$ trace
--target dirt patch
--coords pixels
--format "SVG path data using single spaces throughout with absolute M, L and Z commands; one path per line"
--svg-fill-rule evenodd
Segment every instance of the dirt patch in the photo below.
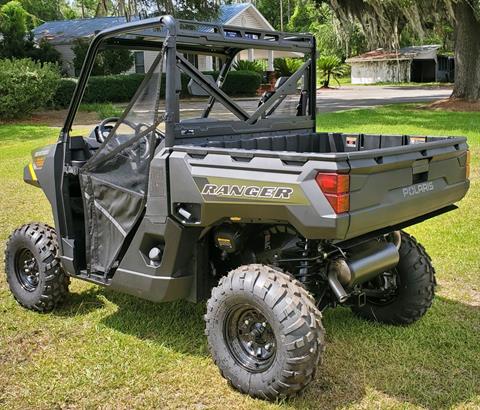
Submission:
M 439 110 L 451 111 L 458 112 L 480 112 L 480 101 L 474 102 L 470 102 L 465 100 L 457 99 L 447 99 L 439 100 L 429 104 L 419 106 L 420 109 Z

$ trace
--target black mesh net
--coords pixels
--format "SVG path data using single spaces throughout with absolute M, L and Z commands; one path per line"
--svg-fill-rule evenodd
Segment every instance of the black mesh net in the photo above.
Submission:
M 163 135 L 159 127 L 164 118 L 160 96 L 160 90 L 162 73 L 163 51 L 160 51 L 134 97 L 122 116 L 117 121 L 111 132 L 97 152 L 82 169 L 80 173 L 86 216 L 86 242 L 88 267 L 90 272 L 109 273 L 114 266 L 125 239 L 131 232 L 142 213 L 145 207 L 149 170 L 156 146 Z

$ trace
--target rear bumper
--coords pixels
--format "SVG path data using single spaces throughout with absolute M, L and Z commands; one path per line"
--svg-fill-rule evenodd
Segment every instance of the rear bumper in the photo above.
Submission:
M 453 204 L 461 200 L 466 194 L 470 185 L 470 181 L 466 180 L 455 184 L 444 186 L 440 189 L 418 194 L 402 201 L 396 200 L 398 192 L 392 191 L 381 204 L 352 212 L 350 214 L 350 224 L 346 238 L 347 239 L 362 235 L 371 231 L 378 230 L 390 226 L 397 225 L 433 212 Z

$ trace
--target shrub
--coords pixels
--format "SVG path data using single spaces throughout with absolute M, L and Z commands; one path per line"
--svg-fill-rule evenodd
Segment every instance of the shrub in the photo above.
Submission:
M 85 104 L 111 102 L 109 103 L 127 102 L 132 98 L 144 78 L 144 74 L 132 74 L 128 75 L 100 76 L 92 76 L 89 80 L 82 102 Z M 262 77 L 259 73 L 248 71 L 232 71 L 228 75 L 223 87 L 223 89 L 227 94 L 232 96 L 239 95 L 255 95 L 257 90 L 261 83 Z M 54 99 L 54 105 L 59 108 L 63 108 L 68 107 L 75 88 L 76 83 L 76 79 L 61 79 L 58 84 Z M 181 79 L 182 87 L 181 96 L 185 97 L 189 96 L 187 85 L 189 81 L 189 77 L 182 74 Z M 160 97 L 164 99 L 165 93 L 165 75 L 163 75 Z M 219 74 L 215 72 L 205 73 L 212 75 L 216 78 Z
M 274 68 L 279 76 L 288 77 L 292 75 L 303 65 L 304 61 L 299 58 L 274 58 Z
M 37 61 L 44 63 L 44 62 L 57 63 L 61 67 L 61 55 L 54 47 L 54 46 L 45 39 L 41 39 L 37 47 L 33 41 L 33 34 L 31 37 L 28 41 L 25 48 L 26 56 L 31 59 Z
M 237 71 L 251 71 L 259 73 L 263 73 L 264 69 L 262 63 L 259 61 L 237 60 L 232 66 L 233 69 Z
M 60 77 L 57 66 L 49 63 L 40 64 L 29 59 L 13 60 L 6 59 L 0 61 L 0 119 L 7 119 L 16 118 L 27 115 L 37 109 L 50 103 L 55 93 Z
M 140 85 L 144 78 L 144 74 L 132 74 L 128 75 L 95 76 L 94 76 L 89 79 L 84 97 L 83 102 L 88 103 L 119 102 L 128 102 L 133 96 Z
M 55 108 L 64 108 L 68 107 L 75 88 L 77 81 L 71 78 L 61 78 L 58 83 L 58 86 L 54 95 L 53 100 L 53 104 Z
M 319 58 L 317 62 L 317 67 L 319 72 L 323 79 L 323 86 L 328 88 L 330 83 L 331 77 L 340 85 L 338 78 L 342 77 L 345 73 L 346 69 L 340 58 L 334 55 L 326 55 Z
M 127 71 L 133 66 L 134 60 L 133 53 L 126 49 L 106 49 L 97 54 L 94 65 L 92 69 L 92 74 L 96 76 L 121 74 Z M 76 71 L 80 71 L 85 60 L 90 42 L 87 39 L 80 38 L 75 41 L 72 50 L 74 54 L 73 64 Z
M 224 84 L 222 88 L 225 93 L 230 96 L 242 95 L 249 96 L 255 95 L 257 90 L 262 82 L 262 75 L 258 73 L 250 71 L 231 71 L 227 76 Z

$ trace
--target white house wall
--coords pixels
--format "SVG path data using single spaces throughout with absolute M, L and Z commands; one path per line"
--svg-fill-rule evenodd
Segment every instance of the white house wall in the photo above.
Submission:
M 409 82 L 411 77 L 411 60 L 396 61 L 392 60 L 386 60 L 384 61 L 352 62 L 351 78 L 352 84 L 372 84 L 382 82 Z

